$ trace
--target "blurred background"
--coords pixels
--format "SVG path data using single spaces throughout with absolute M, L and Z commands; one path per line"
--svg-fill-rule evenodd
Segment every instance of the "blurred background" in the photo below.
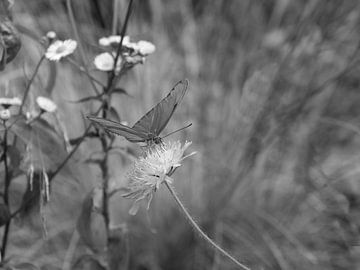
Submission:
M 193 141 L 190 151 L 197 151 L 197 155 L 187 159 L 174 175 L 176 190 L 190 212 L 207 234 L 237 258 L 253 269 L 360 269 L 360 166 L 360 95 L 359 88 L 360 2 L 355 0 L 342 1 L 332 0 L 281 0 L 175 1 L 135 1 L 127 32 L 133 40 L 148 40 L 155 44 L 156 52 L 124 76 L 118 84 L 130 94 L 117 96 L 111 101 L 123 120 L 132 124 L 163 97 L 177 81 L 187 77 L 190 82 L 189 90 L 163 134 L 170 132 L 191 122 L 193 126 L 168 138 Z M 132 203 L 117 194 L 111 199 L 111 223 L 122 236 L 111 251 L 119 255 L 119 260 L 128 260 L 129 269 L 236 269 L 232 263 L 209 248 L 194 232 L 164 187 L 157 192 L 149 212 L 144 204 L 136 216 L 127 214 Z M 93 256 L 83 239 L 77 238 L 76 225 L 87 194 L 101 182 L 101 173 L 98 167 L 84 162 L 100 149 L 96 142 L 88 139 L 59 176 L 53 180 L 51 200 L 46 209 L 48 238 L 43 240 L 41 220 L 36 211 L 19 219 L 14 226 L 8 253 L 15 260 L 29 259 L 43 269 L 62 269 L 65 260 L 76 269 L 102 269 L 84 265 L 78 258 L 84 255 Z M 0 76 L 0 85 L 16 93 L 23 91 L 24 73 L 29 77 L 43 51 L 37 41 L 50 30 L 55 31 L 60 39 L 75 38 L 65 1 L 57 0 L 16 1 L 13 10 L 14 22 L 20 31 L 23 44 L 20 53 Z M 83 117 L 98 108 L 96 102 L 76 104 L 70 102 L 93 94 L 88 78 L 66 61 L 54 65 L 48 63 L 43 65 L 31 91 L 33 98 L 40 94 L 51 97 L 59 106 L 59 116 L 70 139 L 80 136 L 88 124 Z M 88 60 L 88 67 L 98 80 L 105 80 L 106 75 L 94 70 L 93 59 L 99 52 L 98 39 L 120 31 L 126 13 L 127 1 L 119 0 L 119 29 L 112 29 L 114 1 L 89 0 L 72 2 L 75 18 Z M 117 187 L 126 184 L 126 172 L 134 157 L 123 152 L 112 156 L 110 163 L 111 185 Z M 139 148 L 118 137 L 117 144 L 128 152 L 140 152 Z M 13 189 L 20 190 L 24 179 L 20 177 Z M 72 58 L 81 61 L 77 50 Z

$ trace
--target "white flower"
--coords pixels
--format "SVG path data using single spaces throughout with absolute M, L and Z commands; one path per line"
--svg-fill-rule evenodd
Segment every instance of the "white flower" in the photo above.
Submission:
M 57 36 L 55 32 L 53 31 L 49 31 L 48 33 L 47 31 L 46 37 L 51 40 L 54 40 Z
M 0 119 L 4 121 L 8 120 L 11 116 L 11 113 L 9 109 L 3 109 L 5 110 L 0 110 Z
M 143 199 L 148 199 L 148 209 L 149 207 L 154 193 L 164 181 L 172 184 L 172 180 L 170 177 L 173 173 L 181 164 L 182 160 L 196 153 L 194 152 L 185 156 L 184 155 L 185 150 L 191 145 L 191 142 L 187 142 L 183 145 L 178 141 L 175 142 L 161 143 L 147 149 L 144 156 L 135 161 L 133 166 L 128 174 L 129 181 L 128 188 L 129 192 L 123 195 L 123 197 L 136 200 L 128 213 L 135 215 L 139 207 L 139 202 Z
M 62 41 L 58 40 L 51 44 L 48 48 L 45 54 L 46 58 L 52 61 L 58 61 L 62 58 L 67 56 L 73 53 L 75 50 L 77 46 L 77 42 L 75 40 L 67 39 L 69 40 Z
M 20 106 L 22 101 L 17 97 L 12 98 L 8 98 L 2 97 L 4 98 L 0 98 L 0 105 L 1 105 L 6 108 L 7 108 L 14 105 L 16 106 Z
M 42 96 L 38 96 L 36 99 L 36 102 L 37 104 L 40 108 L 43 111 L 51 113 L 57 110 L 57 106 L 53 101 L 48 98 Z
M 104 53 L 102 53 L 96 56 L 94 60 L 94 64 L 97 69 L 103 71 L 109 71 L 113 70 L 114 65 L 115 57 L 110 54 L 111 53 L 106 52 Z M 122 60 L 120 56 L 119 57 L 117 62 L 116 71 L 120 71 L 121 67 Z
M 109 46 L 113 44 L 116 44 L 120 43 L 121 39 L 121 36 L 119 35 L 110 35 L 112 36 L 104 37 L 100 38 L 99 41 L 99 45 L 104 46 Z M 130 43 L 130 37 L 128 36 L 124 36 L 123 40 L 122 45 L 125 46 Z
M 138 51 L 141 55 L 146 56 L 155 52 L 156 48 L 154 44 L 150 42 L 141 40 L 142 41 L 137 42 L 137 47 Z

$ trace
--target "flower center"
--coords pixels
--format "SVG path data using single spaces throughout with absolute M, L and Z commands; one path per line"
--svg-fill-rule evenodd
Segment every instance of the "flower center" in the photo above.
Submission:
M 66 46 L 63 45 L 61 46 L 56 49 L 56 53 L 58 53 L 59 54 L 64 52 L 65 50 L 66 52 Z

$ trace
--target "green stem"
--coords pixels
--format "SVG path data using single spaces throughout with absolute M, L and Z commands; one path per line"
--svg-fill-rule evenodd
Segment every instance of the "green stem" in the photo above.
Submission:
M 195 231 L 199 233 L 201 237 L 205 239 L 210 245 L 213 248 L 229 259 L 233 262 L 238 266 L 246 270 L 250 270 L 250 268 L 241 263 L 232 256 L 226 251 L 217 244 L 209 237 L 205 234 L 189 213 L 177 195 L 175 191 L 170 185 L 169 183 L 165 181 L 165 183 L 171 194 L 184 214 L 186 219 L 188 220 L 195 230 Z
M 23 107 L 27 98 L 28 94 L 30 90 L 30 86 L 31 86 L 36 76 L 41 65 L 45 58 L 45 54 L 44 56 L 43 54 L 39 61 L 37 65 L 36 66 L 31 78 L 30 79 L 26 87 L 25 92 L 23 97 L 22 102 L 19 108 L 19 112 L 21 115 L 22 109 Z

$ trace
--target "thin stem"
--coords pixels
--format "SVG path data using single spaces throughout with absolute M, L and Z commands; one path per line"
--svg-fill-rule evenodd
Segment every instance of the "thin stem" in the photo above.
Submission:
M 89 71 L 86 66 L 87 60 L 85 53 L 85 51 L 80 38 L 76 24 L 75 19 L 72 8 L 71 4 L 71 0 L 67 0 L 66 3 L 70 20 L 71 25 L 73 29 L 75 37 L 79 45 L 79 49 L 81 58 L 82 64 L 85 70 L 85 72 L 89 74 Z M 94 83 L 90 78 L 90 82 L 94 91 L 98 96 L 99 92 Z
M 74 66 L 81 72 L 85 74 L 88 78 L 102 87 L 105 87 L 105 85 L 101 82 L 89 74 L 85 67 L 80 65 L 72 59 L 68 57 L 65 59 Z
M 111 89 L 114 80 L 116 76 L 116 69 L 117 63 L 121 53 L 121 50 L 128 23 L 128 22 L 130 18 L 132 8 L 133 0 L 129 0 L 129 4 L 128 6 L 126 15 L 123 27 L 122 27 L 120 43 L 118 45 L 116 55 L 114 61 L 114 65 L 111 74 L 109 75 L 108 84 L 108 88 L 107 90 Z
M 51 181 L 61 170 L 66 164 L 72 156 L 76 151 L 82 142 L 87 136 L 87 134 L 89 131 L 92 125 L 90 124 L 87 128 L 82 136 L 75 146 L 63 161 L 57 168 L 49 177 L 49 181 Z
M 165 181 L 165 183 L 171 194 L 177 203 L 187 219 L 193 227 L 200 235 L 202 237 L 217 251 L 218 251 L 233 262 L 238 266 L 246 270 L 250 270 L 250 268 L 241 263 L 232 256 L 222 248 L 214 242 L 211 238 L 206 235 L 192 217 L 187 210 L 183 204 L 180 200 L 175 191 L 170 185 L 169 183 Z
M 4 123 L 5 128 L 3 142 L 3 146 L 4 170 L 5 175 L 4 198 L 4 202 L 7 207 L 9 207 L 9 188 L 11 179 L 10 178 L 9 170 L 7 160 L 7 135 L 8 131 L 7 128 Z M 7 242 L 8 238 L 11 219 L 11 217 L 7 222 L 5 226 L 2 242 L 1 251 L 1 260 L 3 261 L 5 257 Z
M 25 92 L 23 97 L 22 102 L 19 108 L 19 113 L 21 113 L 29 92 L 30 91 L 30 87 L 32 84 L 44 59 L 45 59 L 45 55 L 42 55 L 42 56 L 39 61 L 37 65 L 36 66 L 31 78 L 30 79 L 26 87 Z

